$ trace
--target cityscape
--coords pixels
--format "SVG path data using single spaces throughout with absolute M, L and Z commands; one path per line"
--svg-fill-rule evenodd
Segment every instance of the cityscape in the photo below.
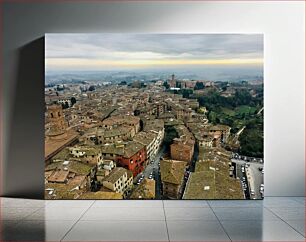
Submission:
M 223 34 L 46 34 L 45 118 L 45 199 L 262 199 L 264 195 L 264 153 L 263 146 L 264 134 L 263 123 L 264 117 L 263 94 L 264 83 L 263 76 L 263 35 Z

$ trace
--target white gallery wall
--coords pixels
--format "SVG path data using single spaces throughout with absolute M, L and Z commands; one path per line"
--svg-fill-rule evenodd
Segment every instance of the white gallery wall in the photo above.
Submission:
M 19 109 L 14 109 L 17 100 L 16 86 L 25 81 L 31 87 L 30 92 L 42 92 L 33 85 L 32 80 L 17 78 L 20 66 L 19 55 L 20 48 L 37 39 L 43 37 L 45 33 L 78 33 L 103 32 L 170 33 L 264 33 L 264 67 L 265 163 L 265 196 L 304 196 L 305 188 L 305 31 L 305 5 L 303 1 L 272 1 L 268 2 L 254 1 L 193 1 L 189 2 L 175 1 L 166 2 L 158 1 L 142 2 L 138 1 L 120 2 L 79 2 L 31 3 L 4 3 L 2 11 L 3 15 L 3 79 L 2 87 L 3 108 L 3 128 L 4 134 L 3 141 L 4 147 L 2 167 L 2 195 L 17 196 L 25 196 L 29 194 L 43 194 L 44 185 L 43 166 L 44 155 L 43 150 L 43 115 L 39 113 L 43 106 L 43 100 L 29 99 L 27 103 L 21 104 L 25 109 L 31 107 L 33 111 L 29 114 L 25 112 L 18 116 Z M 31 68 L 32 72 L 43 72 L 40 68 Z M 23 143 L 18 137 L 32 142 Z M 18 136 L 15 130 L 23 133 Z

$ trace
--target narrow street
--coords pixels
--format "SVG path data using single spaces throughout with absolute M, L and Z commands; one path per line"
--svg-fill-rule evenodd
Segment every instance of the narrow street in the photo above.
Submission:
M 264 165 L 262 163 L 254 162 L 247 162 L 243 160 L 236 159 L 232 159 L 233 162 L 236 163 L 237 167 L 237 177 L 241 178 L 244 176 L 246 176 L 248 184 L 248 194 L 250 194 L 252 189 L 253 190 L 255 194 L 251 196 L 251 200 L 253 198 L 257 199 L 261 199 L 260 187 L 263 182 L 263 175 L 261 171 L 259 169 L 263 168 Z M 245 167 L 245 164 L 249 164 L 249 167 L 245 169 L 245 172 L 242 172 L 242 167 L 244 166 Z
M 161 157 L 163 157 L 166 151 L 166 147 L 163 143 L 157 153 L 155 158 L 153 162 L 152 163 L 150 162 L 142 173 L 137 175 L 134 179 L 135 186 L 137 186 L 137 181 L 140 179 L 141 175 L 144 175 L 144 178 L 149 178 L 150 174 L 153 174 L 153 179 L 155 180 L 156 194 L 155 198 L 157 199 L 161 199 L 161 183 L 159 169 L 159 163 L 161 159 Z

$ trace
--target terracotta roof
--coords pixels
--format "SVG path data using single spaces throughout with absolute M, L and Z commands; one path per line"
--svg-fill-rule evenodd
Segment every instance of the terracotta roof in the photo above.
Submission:
M 46 167 L 45 170 L 45 171 L 58 170 L 62 170 L 66 167 L 68 170 L 69 171 L 77 174 L 78 175 L 88 175 L 93 167 L 91 165 L 82 163 L 83 162 L 75 161 L 71 161 L 71 159 L 67 165 L 63 165 L 63 161 L 57 162 L 53 162 Z
M 57 170 L 53 172 L 48 178 L 48 182 L 55 182 L 62 183 L 66 182 L 69 172 L 70 171 L 61 170 Z
M 114 168 L 110 174 L 106 177 L 105 177 L 103 181 L 107 181 L 111 183 L 116 183 L 120 177 L 124 176 L 127 172 L 128 170 L 124 168 L 120 167 L 115 167 L 117 168 Z
M 157 136 L 158 135 L 152 132 L 146 132 L 142 131 L 142 132 L 137 133 L 135 137 L 134 136 L 133 140 L 138 142 L 142 144 L 147 146 L 148 145 L 152 143 Z
M 200 160 L 196 162 L 195 172 L 191 173 L 184 193 L 183 199 L 244 199 L 243 192 L 241 186 L 240 181 L 236 179 L 229 176 L 229 168 L 228 164 L 231 160 L 230 159 L 230 152 L 229 152 L 222 148 L 200 148 L 199 153 L 199 158 Z M 209 188 L 205 190 L 204 187 Z
M 123 197 L 121 193 L 111 192 L 99 191 L 97 192 L 87 192 L 82 194 L 77 198 L 80 199 L 123 199 Z
M 131 157 L 141 150 L 145 147 L 144 145 L 139 143 L 135 141 L 130 141 L 130 142 L 111 144 L 101 146 L 102 153 L 120 155 L 124 157 L 129 158 Z
M 186 168 L 187 162 L 183 161 L 173 160 L 162 160 L 160 163 L 161 179 L 164 183 L 165 182 L 176 184 L 181 184 L 184 177 L 185 170 Z
M 153 180 L 145 178 L 143 182 L 139 183 L 141 184 L 137 186 L 137 187 L 132 193 L 130 197 L 130 199 L 154 199 L 155 197 L 155 180 Z

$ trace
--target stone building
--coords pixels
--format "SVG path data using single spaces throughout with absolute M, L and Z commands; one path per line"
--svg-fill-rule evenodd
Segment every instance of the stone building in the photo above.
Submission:
M 112 191 L 126 195 L 131 189 L 133 185 L 133 179 L 132 172 L 127 170 L 121 167 L 117 167 L 113 169 L 113 171 L 107 176 L 106 176 L 102 183 L 104 187 Z
M 164 198 L 177 199 L 181 199 L 181 197 L 183 193 L 184 177 L 186 169 L 187 162 L 175 160 L 162 160 L 160 164 L 160 168 L 162 185 L 162 189 Z
M 141 131 L 143 132 L 140 132 L 135 136 L 133 140 L 144 145 L 146 147 L 147 157 L 147 161 L 149 162 L 154 160 L 159 148 L 159 144 L 160 145 L 157 140 L 158 133 L 152 132 L 148 131 L 150 132 Z
M 115 115 L 117 116 L 112 116 L 104 120 L 103 120 L 102 124 L 104 128 L 109 129 L 117 128 L 120 126 L 124 125 L 129 126 L 134 128 L 135 133 L 137 133 L 140 129 L 140 118 L 138 117 L 133 116 L 129 115 Z
M 69 145 L 71 145 L 77 142 L 78 135 L 73 129 L 67 130 L 67 126 L 61 105 L 56 104 L 52 104 L 47 106 L 47 114 L 45 122 L 45 162 L 48 163 L 51 161 L 52 157 Z
M 132 171 L 134 177 L 138 174 L 143 171 L 147 163 L 147 157 L 146 148 L 144 145 L 134 141 L 129 141 L 131 142 L 124 142 L 112 144 L 104 145 L 101 148 L 103 157 L 107 159 L 115 160 L 117 164 L 131 171 Z
M 130 197 L 130 199 L 155 199 L 155 180 L 151 179 L 145 178 L 143 182 L 139 183 L 141 184 L 137 186 L 137 187 L 132 193 Z
M 49 124 L 49 130 L 46 131 L 46 134 L 50 137 L 51 137 L 61 136 L 66 137 L 62 135 L 64 135 L 66 132 L 67 125 L 66 125 L 64 116 L 63 112 L 62 107 L 61 105 L 54 104 L 52 105 L 47 106 L 47 121 Z
M 220 124 L 218 125 L 210 126 L 209 129 L 209 134 L 213 135 L 215 138 L 220 140 L 221 142 L 226 143 L 230 135 L 230 132 L 231 128 L 229 126 L 225 125 L 220 125 Z
M 174 138 L 173 140 L 173 144 L 170 145 L 170 149 L 171 159 L 185 161 L 189 163 L 192 161 L 194 150 L 195 141 L 193 136 L 184 125 L 179 125 L 175 127 L 176 132 L 177 131 L 179 138 Z
M 148 132 L 152 132 L 157 134 L 156 143 L 156 144 L 158 147 L 162 144 L 164 137 L 164 121 L 159 119 L 154 119 L 156 120 L 148 120 L 145 122 L 144 131 Z
M 191 140 L 186 140 L 183 138 L 176 138 L 173 140 L 173 144 L 170 145 L 171 158 L 176 160 L 180 160 L 185 161 L 189 163 L 193 160 L 192 159 L 194 151 L 194 142 L 190 141 Z
M 82 162 L 87 164 L 96 165 L 102 160 L 102 155 L 101 150 L 95 147 L 85 146 L 76 146 L 74 147 L 69 147 L 70 153 L 74 158 L 76 158 Z

